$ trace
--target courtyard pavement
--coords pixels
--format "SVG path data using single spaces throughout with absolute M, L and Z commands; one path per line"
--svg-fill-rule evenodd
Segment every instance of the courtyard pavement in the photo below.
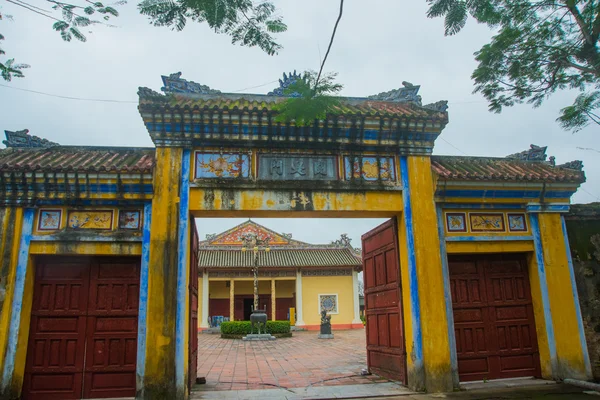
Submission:
M 366 367 L 365 332 L 363 328 L 354 330 L 334 331 L 335 338 L 331 340 L 317 338 L 317 331 L 295 331 L 292 338 L 280 338 L 274 341 L 246 342 L 236 339 L 221 339 L 219 334 L 200 334 L 198 345 L 198 377 L 206 377 L 206 384 L 196 386 L 194 391 L 235 390 L 246 390 L 280 388 L 288 389 L 306 387 L 370 384 L 390 381 L 375 375 L 361 376 L 361 370 Z

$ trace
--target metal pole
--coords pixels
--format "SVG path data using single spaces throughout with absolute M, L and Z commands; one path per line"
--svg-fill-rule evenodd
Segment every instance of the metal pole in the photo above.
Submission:
M 258 263 L 257 265 L 258 257 L 258 252 L 256 249 L 254 252 L 254 306 L 254 311 L 258 310 L 259 303 L 258 288 Z

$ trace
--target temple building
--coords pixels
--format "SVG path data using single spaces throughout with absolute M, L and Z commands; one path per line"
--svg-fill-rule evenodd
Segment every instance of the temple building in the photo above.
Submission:
M 270 253 L 258 252 L 260 292 L 272 318 L 283 320 L 290 308 L 297 308 L 297 324 L 310 328 L 317 324 L 319 306 L 332 310 L 332 324 L 352 328 L 359 320 L 356 274 L 363 268 L 367 366 L 371 372 L 429 392 L 452 391 L 463 381 L 532 376 L 548 379 L 590 379 L 592 375 L 564 215 L 569 212 L 571 198 L 585 180 L 582 161 L 556 162 L 544 146 L 533 146 L 505 157 L 433 155 L 435 143 L 449 122 L 447 101 L 423 103 L 418 86 L 403 81 L 402 87 L 365 97 L 342 97 L 322 118 L 305 127 L 278 118 L 278 105 L 300 94 L 288 90 L 301 76 L 295 73 L 284 75 L 278 86 L 266 94 L 225 93 L 182 78 L 180 72 L 162 77 L 162 93 L 143 87 L 138 90 L 140 118 L 155 146 L 136 148 L 59 145 L 47 132 L 34 132 L 50 140 L 29 135 L 28 131 L 8 131 L 0 155 L 0 399 L 69 399 L 135 396 L 139 399 L 187 399 L 196 378 L 198 328 L 208 327 L 209 317 L 246 318 L 253 255 L 240 249 L 239 233 L 248 230 L 272 237 Z M 344 243 L 323 247 L 302 243 L 249 222 L 201 243 L 194 225 L 210 218 L 386 218 L 386 222 L 361 236 L 362 266 L 355 252 Z
M 248 320 L 253 306 L 253 267 L 258 266 L 259 284 L 259 309 L 266 309 L 270 320 L 289 320 L 290 316 L 297 327 L 317 331 L 320 323 L 320 313 L 323 309 L 332 316 L 332 329 L 364 328 L 359 316 L 358 273 L 363 270 L 359 251 L 351 247 L 349 239 L 345 236 L 331 244 L 321 245 L 306 243 L 292 239 L 291 234 L 277 233 L 250 220 L 220 234 L 207 236 L 207 240 L 200 242 L 198 253 L 201 295 L 200 330 L 205 329 L 219 320 Z M 245 249 L 243 239 L 248 233 L 268 242 L 268 246 L 258 251 L 255 259 L 251 248 Z

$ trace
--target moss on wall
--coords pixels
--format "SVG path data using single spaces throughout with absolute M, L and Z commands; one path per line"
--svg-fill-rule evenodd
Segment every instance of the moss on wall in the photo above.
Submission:
M 569 215 L 566 216 L 566 223 L 574 266 L 575 275 L 588 347 L 589 354 L 595 380 L 600 380 L 600 202 L 584 205 L 574 205 Z

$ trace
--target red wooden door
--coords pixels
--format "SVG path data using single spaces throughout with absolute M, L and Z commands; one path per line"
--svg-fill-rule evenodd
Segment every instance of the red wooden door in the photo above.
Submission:
M 86 355 L 84 387 L 84 398 L 126 397 L 135 396 L 139 294 L 140 264 L 138 260 L 107 258 L 98 260 L 91 265 L 86 341 Z
M 406 370 L 406 355 L 404 335 L 397 230 L 394 218 L 362 236 L 364 293 L 366 324 L 367 354 L 367 361 L 370 371 L 387 378 L 407 383 Z
M 84 260 L 49 260 L 37 264 L 31 317 L 29 341 L 23 390 L 23 399 L 80 399 L 82 395 L 87 305 L 88 300 L 89 266 Z
M 23 399 L 69 399 L 134 396 L 136 381 L 137 333 L 139 290 L 139 258 L 106 258 L 102 259 L 67 257 L 44 258 L 37 264 L 33 298 L 32 317 L 23 391 Z
M 198 270 L 198 249 L 199 239 L 196 228 L 194 217 L 190 218 L 191 223 L 190 230 L 190 257 L 189 280 L 189 300 L 190 304 L 189 311 L 189 353 L 188 382 L 188 389 L 190 390 L 196 382 L 197 374 L 198 342 L 198 281 L 199 277 Z
M 459 376 L 462 381 L 518 377 L 527 376 L 540 376 L 540 366 L 531 295 L 526 263 L 522 255 L 488 255 L 484 256 L 449 256 L 449 266 L 458 362 Z

